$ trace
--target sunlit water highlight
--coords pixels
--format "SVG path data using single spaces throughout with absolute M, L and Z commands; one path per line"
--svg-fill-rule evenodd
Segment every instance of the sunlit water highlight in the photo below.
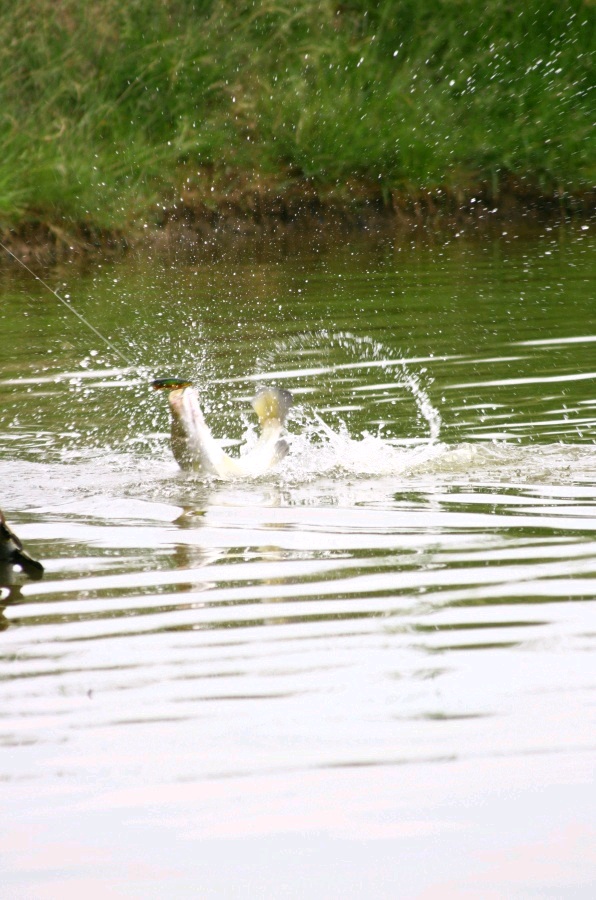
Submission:
M 139 259 L 82 273 L 55 272 L 51 285 L 69 293 L 87 318 L 136 357 L 142 369 L 120 369 L 45 296 L 19 276 L 4 282 L 0 359 L 2 508 L 30 550 L 47 567 L 43 581 L 4 586 L 1 665 L 4 888 L 7 896 L 164 896 L 364 896 L 413 896 L 590 896 L 594 880 L 594 596 L 596 588 L 596 376 L 588 235 L 547 231 L 539 238 L 395 248 L 203 263 Z M 225 483 L 180 474 L 169 452 L 165 402 L 147 389 L 150 377 L 169 374 L 194 377 L 213 429 L 234 452 L 257 438 L 248 402 L 257 384 L 271 382 L 292 390 L 297 403 L 288 423 L 291 452 L 274 473 L 254 481 Z

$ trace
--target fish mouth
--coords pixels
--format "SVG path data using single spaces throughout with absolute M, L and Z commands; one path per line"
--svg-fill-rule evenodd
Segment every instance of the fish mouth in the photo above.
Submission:
M 180 390 L 192 386 L 192 381 L 187 379 L 172 377 L 164 377 L 153 380 L 151 383 L 152 390 L 169 390 L 167 391 Z

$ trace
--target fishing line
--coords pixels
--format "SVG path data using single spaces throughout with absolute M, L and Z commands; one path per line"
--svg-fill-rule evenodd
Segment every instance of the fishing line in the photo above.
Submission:
M 6 246 L 0 241 L 0 247 L 5 251 L 31 275 L 49 291 L 71 312 L 93 332 L 98 337 L 131 368 L 140 368 L 130 360 L 96 328 L 65 299 L 53 289 L 49 285 Z

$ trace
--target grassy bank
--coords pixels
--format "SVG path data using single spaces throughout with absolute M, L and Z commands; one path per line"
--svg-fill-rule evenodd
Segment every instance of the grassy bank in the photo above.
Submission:
M 494 194 L 512 180 L 532 194 L 546 197 L 582 194 L 594 180 L 590 93 L 594 81 L 589 57 L 595 42 L 596 9 L 592 0 L 383 0 L 254 0 L 100 0 L 88 4 L 73 0 L 1 0 L 0 11 L 0 227 L 23 229 L 30 223 L 46 223 L 58 234 L 82 227 L 93 231 L 152 227 L 184 199 L 185 206 L 208 212 L 223 202 L 232 179 L 280 195 L 299 182 L 340 199 L 351 191 L 372 192 L 388 205 L 397 197 L 444 192 L 470 196 L 479 186 Z

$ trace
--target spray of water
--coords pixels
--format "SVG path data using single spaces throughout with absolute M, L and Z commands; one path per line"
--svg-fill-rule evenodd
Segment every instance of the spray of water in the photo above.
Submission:
M 341 411 L 342 400 L 338 408 L 337 401 L 345 384 L 343 406 L 345 412 L 381 404 L 378 399 L 372 399 L 375 389 L 379 394 L 388 388 L 395 396 L 383 402 L 395 402 L 395 397 L 400 392 L 410 396 L 414 401 L 419 417 L 427 424 L 429 440 L 438 441 L 441 428 L 440 414 L 433 405 L 419 374 L 414 373 L 404 358 L 391 352 L 384 344 L 367 336 L 359 336 L 347 331 L 335 332 L 323 330 L 315 332 L 305 332 L 277 342 L 259 359 L 255 379 L 283 379 L 290 388 L 292 380 L 305 385 L 303 392 L 310 392 L 309 381 L 316 385 L 316 408 L 320 411 L 324 409 L 326 396 L 337 411 Z M 387 382 L 372 388 L 360 384 L 359 372 L 377 370 L 387 377 Z M 362 397 L 362 402 L 358 403 L 354 395 Z
M 79 363 L 81 371 L 67 372 L 47 377 L 43 375 L 31 380 L 20 378 L 19 383 L 22 390 L 32 390 L 27 385 L 29 380 L 38 387 L 44 383 L 51 384 L 54 393 L 53 408 L 63 408 L 64 431 L 56 436 L 61 456 L 117 446 L 125 429 L 125 444 L 155 447 L 154 433 L 163 415 L 146 384 L 155 377 L 150 368 L 135 362 L 72 305 L 68 298 L 53 288 L 1 241 L 0 247 L 21 267 L 101 341 L 109 351 L 126 364 L 126 368 L 112 369 L 108 360 L 102 358 L 98 350 L 93 350 Z M 151 340 L 144 341 L 140 334 L 135 342 L 135 356 L 167 361 L 165 371 L 184 372 L 199 383 L 210 375 L 204 346 L 197 336 L 197 323 L 177 312 L 176 328 L 169 331 L 156 329 L 151 321 Z M 115 389 L 116 401 L 106 408 L 98 388 L 107 387 Z M 123 390 L 132 391 L 135 398 L 120 399 Z M 84 418 L 72 412 L 78 407 L 85 410 Z M 18 415 L 13 415 L 11 425 L 18 427 Z M 195 336 L 194 346 L 189 346 L 188 335 Z M 47 442 L 52 443 L 49 433 Z M 46 456 L 50 447 L 45 447 Z
M 296 477 L 308 477 L 324 471 L 342 470 L 357 474 L 374 474 L 380 471 L 400 471 L 412 462 L 412 450 L 394 446 L 390 437 L 382 433 L 389 421 L 376 418 L 377 436 L 363 430 L 355 439 L 349 418 L 350 412 L 366 410 L 385 401 L 376 400 L 358 376 L 361 371 L 377 369 L 385 376 L 391 390 L 404 392 L 414 401 L 419 419 L 426 423 L 428 434 L 424 445 L 416 448 L 415 457 L 428 457 L 440 436 L 441 420 L 419 376 L 411 371 L 403 357 L 392 355 L 382 343 L 371 338 L 343 331 L 323 331 L 300 334 L 274 343 L 259 362 L 257 371 L 248 381 L 283 381 L 300 398 L 293 416 L 294 431 L 293 438 L 295 464 L 290 463 Z M 196 331 L 196 322 L 190 322 L 176 331 L 187 338 L 177 354 L 169 338 L 167 342 L 167 356 L 177 365 L 212 394 L 214 384 L 224 385 L 239 379 L 218 379 L 215 372 L 211 372 L 204 342 L 197 342 L 202 349 L 197 356 L 197 346 L 188 347 L 188 335 Z M 158 421 L 154 405 L 150 411 L 145 391 L 129 407 L 128 444 L 153 448 L 165 435 L 152 432 Z M 148 369 L 137 365 L 90 322 L 64 297 L 51 287 L 0 241 L 0 247 L 74 315 L 138 376 L 148 376 Z M 69 390 L 81 402 L 90 403 L 90 384 L 73 377 Z M 244 420 L 246 445 L 250 449 L 256 438 L 254 425 L 247 416 Z M 226 404 L 220 399 L 207 404 L 207 411 L 222 411 Z M 310 390 L 315 394 L 313 404 L 304 399 Z M 290 362 L 291 371 L 279 371 L 285 362 Z M 124 373 L 117 372 L 121 388 Z M 101 443 L 101 425 L 97 437 L 97 445 Z M 85 370 L 91 364 L 88 359 L 81 367 Z M 329 415 L 334 421 L 334 428 L 328 424 Z M 307 384 L 309 380 L 315 382 L 315 389 Z M 85 434 L 86 441 L 93 437 L 90 432 Z
M 323 330 L 299 334 L 274 343 L 261 357 L 251 381 L 279 382 L 294 391 L 297 403 L 290 415 L 290 436 L 292 453 L 284 463 L 284 471 L 289 479 L 306 480 L 326 474 L 361 476 L 400 473 L 433 458 L 439 452 L 440 414 L 433 405 L 420 375 L 412 371 L 406 360 L 394 354 L 382 343 L 367 336 Z M 391 420 L 383 415 L 384 410 L 408 398 L 414 402 L 417 418 L 426 425 L 427 436 L 408 440 L 391 434 Z M 373 388 L 363 385 L 362 373 L 376 369 L 382 376 Z M 363 417 L 376 423 L 376 435 L 357 426 Z M 255 428 L 248 427 L 244 436 L 251 447 L 256 439 Z

